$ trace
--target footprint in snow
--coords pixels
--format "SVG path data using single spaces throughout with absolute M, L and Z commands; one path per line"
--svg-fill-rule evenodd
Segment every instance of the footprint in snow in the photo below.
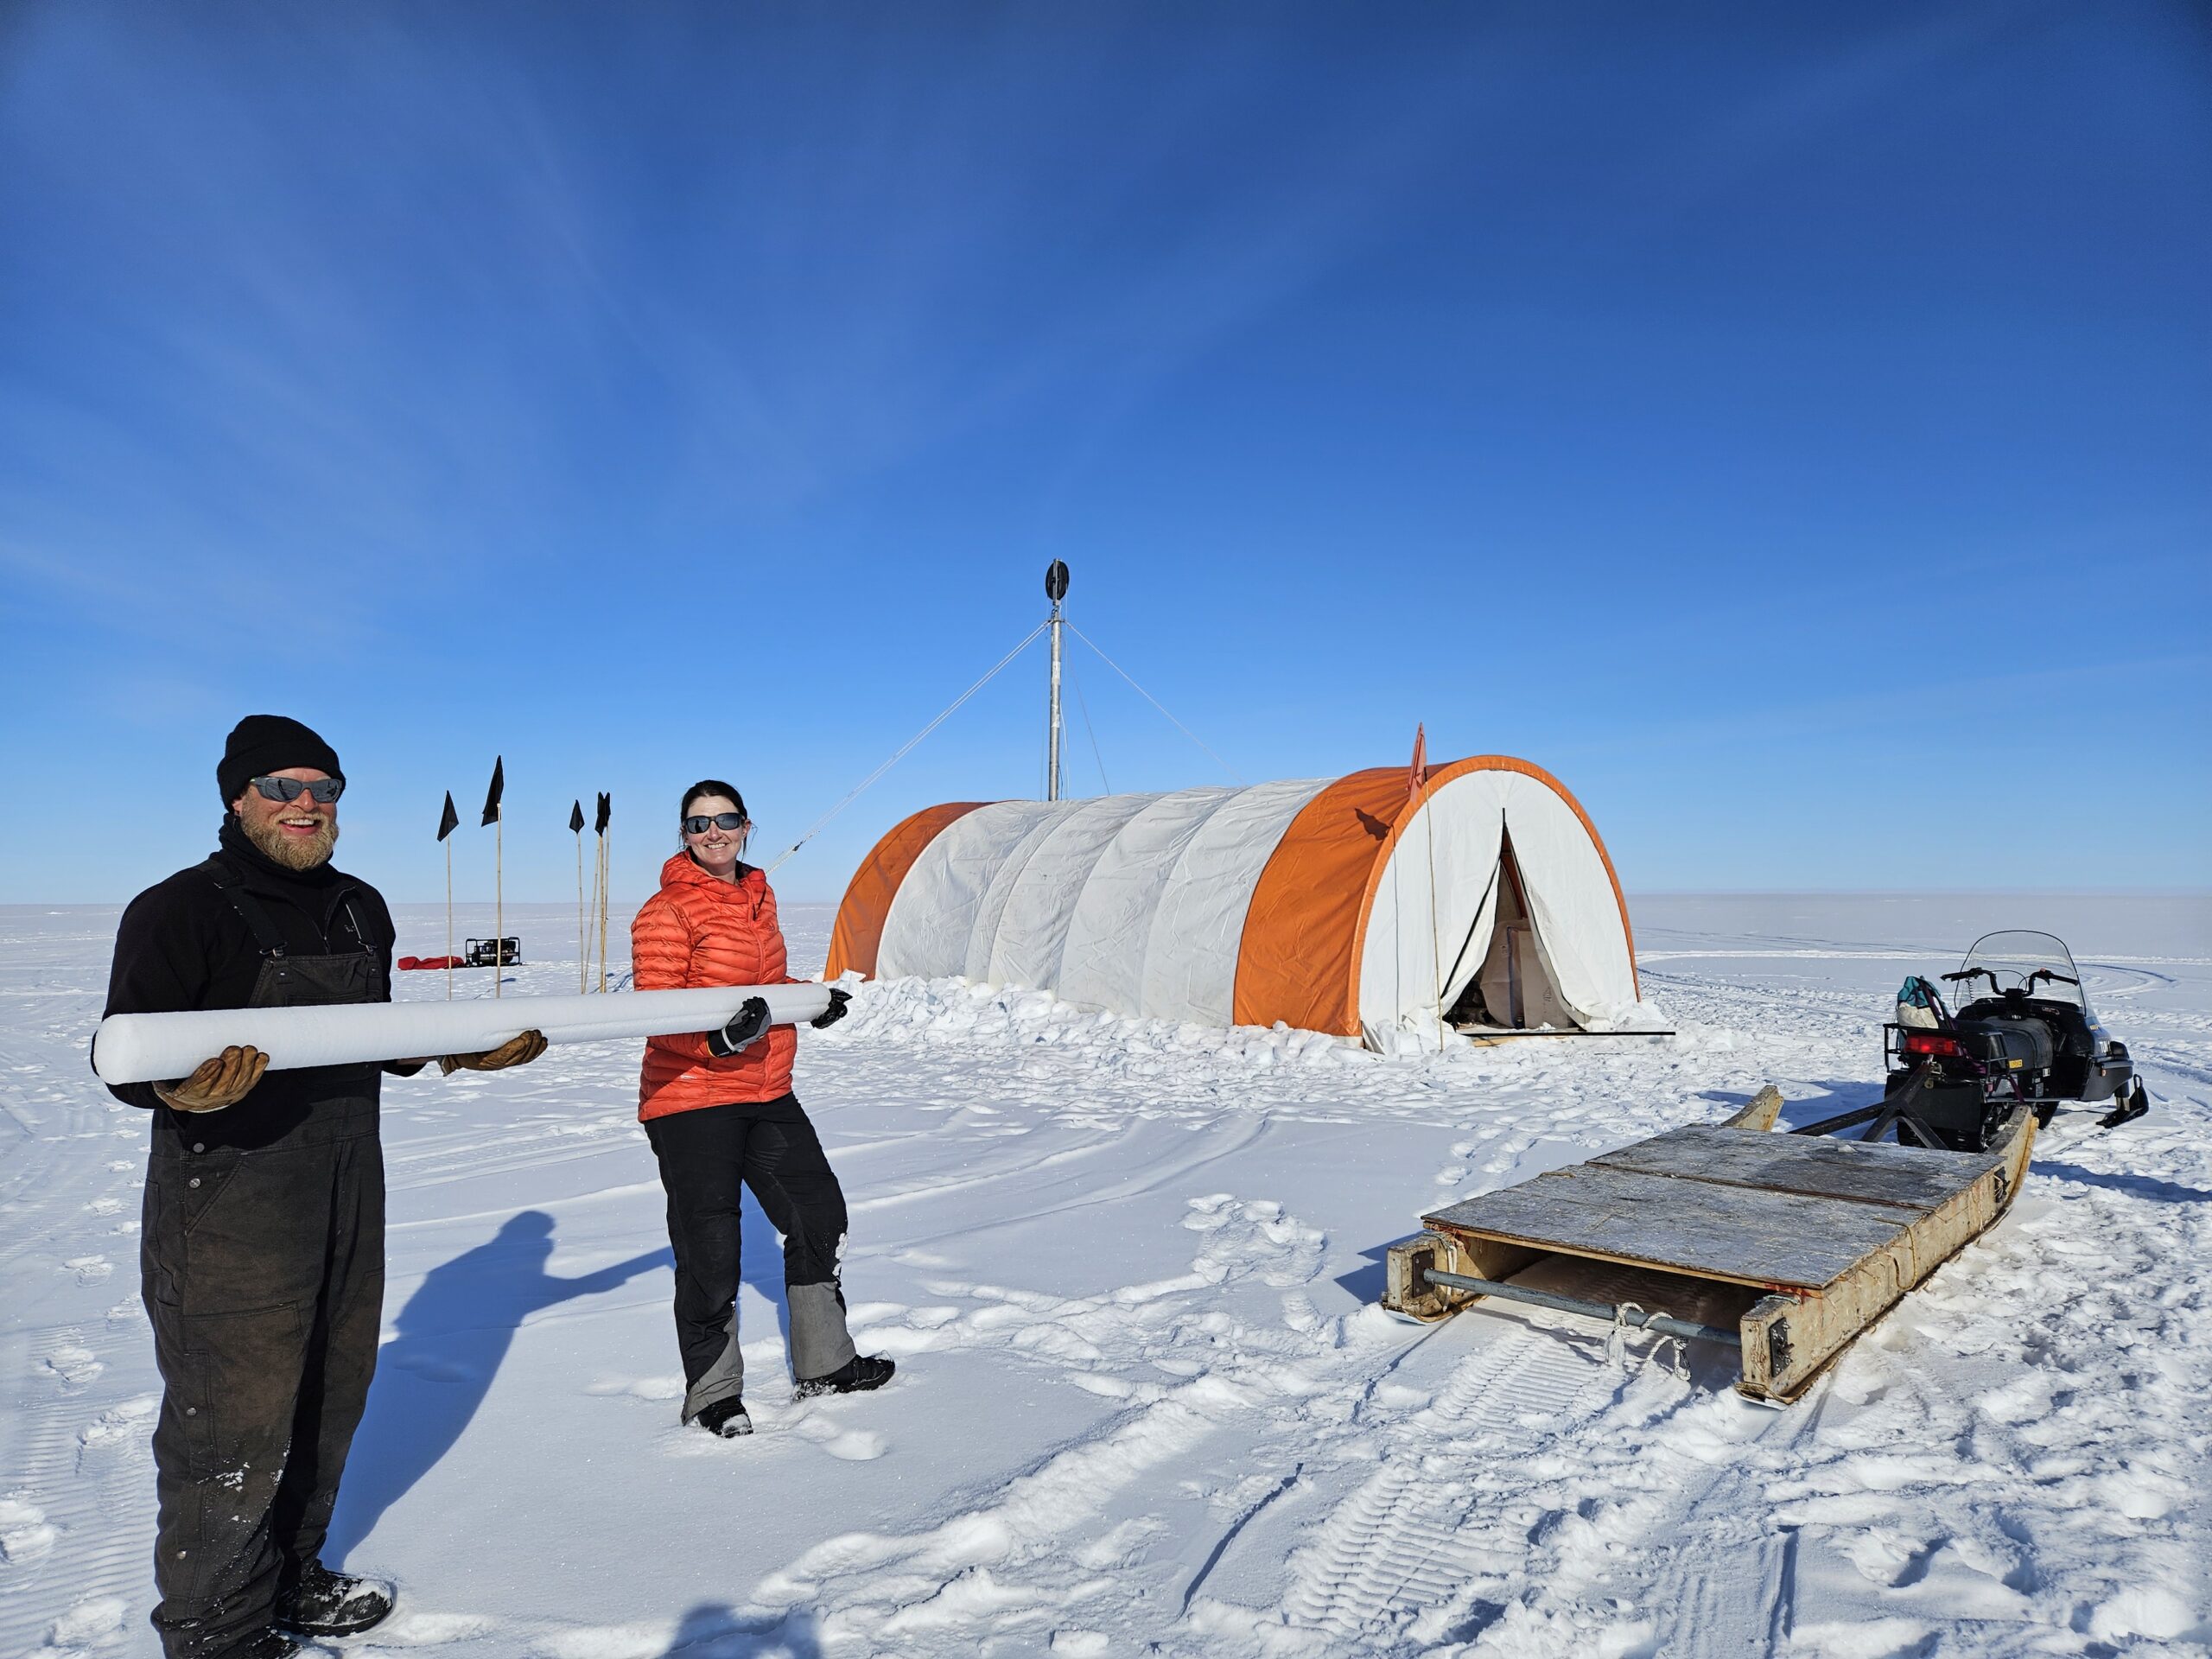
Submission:
M 49 1553 L 59 1537 L 59 1529 L 48 1522 L 41 1507 L 22 1497 L 0 1497 L 0 1560 L 16 1565 L 38 1559 Z
M 150 1434 L 160 1402 L 160 1395 L 149 1394 L 131 1399 L 102 1414 L 80 1431 L 78 1439 L 86 1448 L 97 1448 L 122 1443 Z
M 68 1259 L 62 1263 L 63 1269 L 75 1273 L 80 1283 L 89 1284 L 98 1282 L 109 1277 L 113 1270 L 112 1265 L 104 1255 L 92 1255 Z
M 683 1380 L 679 1375 L 637 1378 L 608 1378 L 588 1384 L 584 1390 L 587 1395 L 598 1397 L 625 1396 L 655 1402 L 681 1399 L 686 1391 Z
M 795 1424 L 795 1433 L 832 1456 L 844 1461 L 858 1462 L 873 1460 L 884 1456 L 888 1448 L 881 1434 L 863 1429 L 840 1429 L 835 1423 L 810 1414 Z
M 496 1634 L 499 1624 L 493 1618 L 477 1615 L 406 1611 L 403 1607 L 391 1621 L 379 1628 L 378 1637 L 385 1643 L 410 1647 L 434 1645 L 478 1639 Z
M 96 1595 L 80 1599 L 52 1624 L 48 1646 L 58 1649 L 81 1649 L 105 1645 L 116 1638 L 123 1630 L 127 1610 L 124 1598 L 112 1595 Z
M 59 1348 L 46 1356 L 43 1363 L 47 1369 L 57 1375 L 65 1384 L 78 1385 L 89 1382 L 105 1370 L 104 1365 L 90 1350 L 80 1346 L 73 1345 Z

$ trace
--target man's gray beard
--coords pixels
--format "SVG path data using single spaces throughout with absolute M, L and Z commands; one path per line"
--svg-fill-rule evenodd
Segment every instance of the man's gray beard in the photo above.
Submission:
M 315 836 L 303 841 L 286 835 L 273 821 L 263 825 L 242 819 L 241 825 L 249 840 L 270 859 L 286 868 L 304 873 L 329 861 L 339 833 L 334 820 L 325 820 Z

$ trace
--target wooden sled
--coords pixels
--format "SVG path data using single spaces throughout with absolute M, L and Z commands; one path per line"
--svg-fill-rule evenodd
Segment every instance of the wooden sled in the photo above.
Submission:
M 1970 1154 L 1771 1132 L 1782 1098 L 1770 1086 L 1725 1123 L 1684 1128 L 1421 1217 L 1425 1232 L 1389 1248 L 1383 1306 L 1427 1322 L 1448 1318 L 1485 1294 L 1560 1308 L 1670 1334 L 1726 1343 L 1740 1349 L 1739 1392 L 1776 1403 L 1796 1400 L 1825 1366 L 1949 1257 L 1997 1222 L 2010 1206 L 2026 1170 L 2037 1117 L 2024 1109 L 1986 1153 Z M 1537 1262 L 1562 1257 L 1624 1265 L 1684 1285 L 1686 1296 L 1738 1312 L 1735 1329 L 1672 1319 L 1506 1283 Z

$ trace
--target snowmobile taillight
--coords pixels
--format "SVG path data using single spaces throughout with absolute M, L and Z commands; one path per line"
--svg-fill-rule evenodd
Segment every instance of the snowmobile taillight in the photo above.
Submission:
M 1904 1034 L 1902 1042 L 1902 1051 L 1906 1053 L 1933 1057 L 1956 1058 L 1961 1055 L 1962 1050 L 1956 1038 L 1945 1033 L 1934 1032 L 1911 1032 Z

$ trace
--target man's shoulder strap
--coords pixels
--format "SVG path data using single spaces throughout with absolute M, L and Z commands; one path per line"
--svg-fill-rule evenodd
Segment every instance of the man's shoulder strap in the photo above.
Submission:
M 238 868 L 219 855 L 212 855 L 198 867 L 247 925 L 263 955 L 281 957 L 287 953 L 283 936 L 264 908 L 246 890 Z

